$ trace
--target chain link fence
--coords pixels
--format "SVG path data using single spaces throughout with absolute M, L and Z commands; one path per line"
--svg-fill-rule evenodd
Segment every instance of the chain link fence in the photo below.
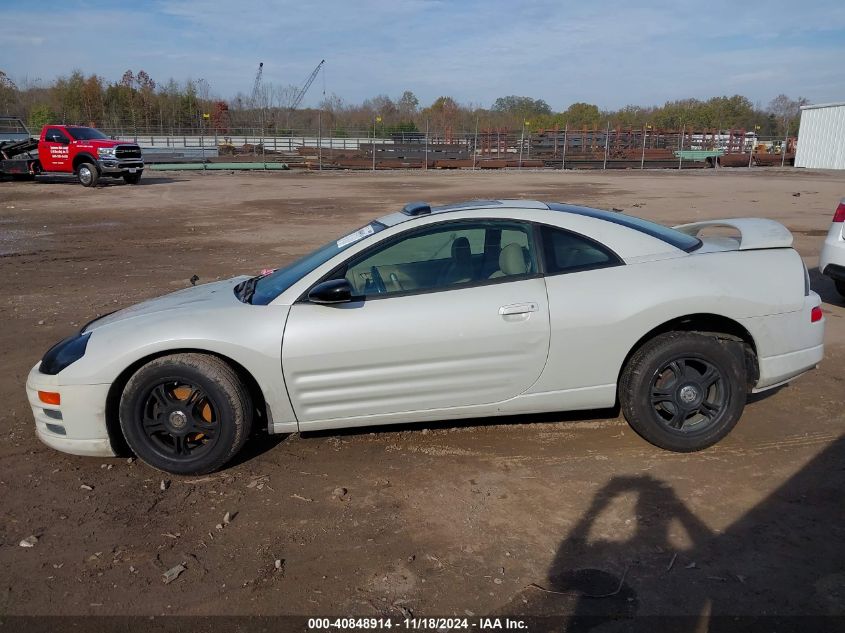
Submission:
M 135 142 L 142 146 L 149 161 L 182 159 L 213 160 L 222 156 L 247 156 L 305 164 L 309 166 L 363 168 L 368 158 L 372 168 L 450 167 L 614 168 L 729 166 L 784 166 L 794 164 L 796 138 L 764 137 L 747 130 L 680 130 L 607 128 L 603 129 L 573 128 L 538 130 L 479 129 L 468 131 L 391 132 L 375 123 L 371 128 L 337 131 L 317 129 L 289 130 L 263 130 L 260 126 L 236 128 L 229 130 L 186 131 L 175 129 L 104 129 L 106 133 L 118 139 Z

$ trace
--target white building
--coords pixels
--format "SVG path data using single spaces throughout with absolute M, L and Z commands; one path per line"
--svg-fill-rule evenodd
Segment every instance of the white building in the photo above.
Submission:
M 845 169 L 845 102 L 802 106 L 795 162 L 796 167 L 828 169 Z

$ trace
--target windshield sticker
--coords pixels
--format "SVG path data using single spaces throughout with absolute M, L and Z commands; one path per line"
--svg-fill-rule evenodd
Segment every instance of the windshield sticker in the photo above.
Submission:
M 338 248 L 342 248 L 374 233 L 374 229 L 370 224 L 361 229 L 336 241 Z

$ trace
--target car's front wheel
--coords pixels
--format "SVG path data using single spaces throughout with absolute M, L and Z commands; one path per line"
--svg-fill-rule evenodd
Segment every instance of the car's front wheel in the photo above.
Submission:
M 662 448 L 679 452 L 692 452 L 711 446 L 726 436 L 739 420 L 745 405 L 747 389 L 742 343 L 691 332 L 670 332 L 658 336 L 646 343 L 633 354 L 623 372 L 619 387 L 619 396 L 622 412 L 633 429 L 648 441 Z
M 154 468 L 175 474 L 204 474 L 217 470 L 225 464 L 241 449 L 250 431 L 253 410 L 249 392 L 232 368 L 219 358 L 202 354 L 182 353 L 157 358 L 142 366 L 128 381 L 123 391 L 120 404 L 120 425 L 129 446 L 139 458 Z
M 77 172 L 77 176 L 80 183 L 81 184 L 86 187 L 92 187 L 96 185 L 100 176 L 98 168 L 94 164 L 85 162 L 78 166 Z
M 123 174 L 123 178 L 126 184 L 135 185 L 139 183 L 141 179 L 141 173 L 127 173 Z

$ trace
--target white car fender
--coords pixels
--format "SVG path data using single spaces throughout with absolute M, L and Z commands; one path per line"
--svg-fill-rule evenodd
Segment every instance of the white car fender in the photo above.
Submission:
M 281 344 L 285 324 L 289 310 L 289 306 L 250 306 L 240 303 L 210 310 L 201 318 L 189 310 L 181 311 L 175 310 L 145 315 L 143 319 L 125 319 L 93 329 L 85 356 L 61 372 L 62 384 L 109 384 L 117 380 L 126 369 L 149 357 L 176 351 L 196 351 L 220 355 L 240 365 L 254 378 L 266 401 L 270 423 L 274 432 L 292 432 L 297 429 L 296 420 L 287 394 L 281 369 Z

